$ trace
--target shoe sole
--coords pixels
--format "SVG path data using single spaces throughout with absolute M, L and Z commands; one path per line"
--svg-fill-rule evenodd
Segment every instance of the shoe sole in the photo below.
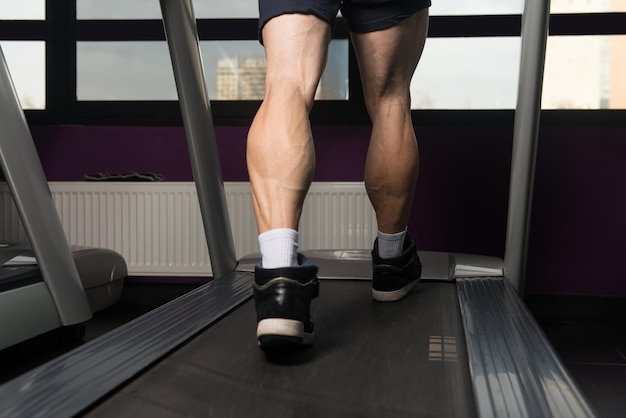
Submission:
M 372 296 L 375 301 L 384 302 L 390 302 L 397 301 L 404 298 L 419 282 L 419 280 L 415 280 L 404 287 L 400 289 L 393 291 L 379 291 L 372 288 Z
M 258 342 L 262 349 L 287 348 L 293 347 L 308 346 L 312 345 L 314 334 L 310 333 L 304 331 L 304 326 L 301 321 L 279 318 L 269 318 L 259 321 L 257 328 L 257 336 Z

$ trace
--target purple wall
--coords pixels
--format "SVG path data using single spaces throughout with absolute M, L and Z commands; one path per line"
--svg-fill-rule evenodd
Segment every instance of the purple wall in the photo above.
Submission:
M 626 249 L 626 163 L 626 128 L 583 129 L 579 128 L 543 128 L 540 133 L 528 266 L 527 292 L 537 294 L 558 294 L 626 296 L 626 276 L 620 268 Z M 512 129 L 475 127 L 467 128 L 418 127 L 422 160 L 418 187 L 410 227 L 420 249 L 470 253 L 502 256 L 504 251 Z M 162 173 L 170 181 L 192 181 L 183 128 L 179 127 L 127 127 L 53 126 L 49 127 L 33 127 L 32 131 L 49 181 L 81 181 L 84 174 L 102 172 L 116 173 L 131 171 Z M 318 127 L 313 130 L 316 138 L 317 166 L 316 181 L 362 181 L 369 127 Z M 216 128 L 224 181 L 246 181 L 245 148 L 247 128 L 233 127 Z
M 626 271 L 623 267 L 626 251 L 626 154 L 626 127 L 609 129 L 587 128 L 546 128 L 541 131 L 538 155 L 528 265 L 530 281 L 527 289 L 535 293 L 626 296 Z

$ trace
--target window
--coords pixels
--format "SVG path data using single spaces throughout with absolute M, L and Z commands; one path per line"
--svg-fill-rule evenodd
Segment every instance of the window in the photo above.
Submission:
M 9 69 L 16 92 L 24 109 L 44 109 L 46 105 L 45 88 L 45 49 L 43 21 L 45 20 L 45 0 L 26 0 L 18 2 L 10 0 L 0 0 L 0 45 Z
M 20 1 L 0 0 L 0 41 L 22 103 L 30 120 L 47 123 L 166 124 L 181 123 L 168 49 L 164 38 L 159 3 L 155 0 L 24 0 Z M 521 13 L 525 0 L 433 0 L 429 38 L 411 86 L 414 112 L 429 112 L 419 123 L 449 123 L 452 119 L 445 112 L 458 111 L 489 123 L 505 114 L 508 122 L 516 102 L 519 67 Z M 576 115 L 576 121 L 584 120 L 580 110 L 595 110 L 614 116 L 615 123 L 624 123 L 623 113 L 626 106 L 626 25 L 626 0 L 552 0 L 550 36 L 547 50 L 542 104 L 548 115 Z M 216 123 L 248 125 L 260 102 L 264 77 L 264 53 L 256 38 L 258 12 L 256 0 L 231 0 L 226 2 L 194 1 L 206 79 Z M 314 123 L 367 123 L 356 60 L 349 45 L 349 35 L 340 16 L 333 33 L 328 65 L 317 94 L 312 116 Z
M 177 98 L 173 73 L 166 42 L 78 42 L 76 51 L 77 57 L 77 100 L 176 100 Z
M 0 43 L 16 91 L 23 109 L 45 109 L 45 46 L 44 42 L 31 41 L 5 41 Z
M 99 0 L 77 0 L 77 19 L 161 19 L 161 13 L 159 2 L 154 0 L 109 0 L 105 1 Z M 230 0 L 226 2 L 221 2 L 201 0 L 193 0 L 194 15 L 199 19 L 229 19 L 258 18 L 258 8 L 256 0 Z
M 136 42 L 77 42 L 77 100 L 177 100 L 175 84 L 168 48 L 165 42 L 150 41 Z M 262 100 L 264 92 L 265 70 L 265 61 L 263 49 L 257 41 L 203 41 L 200 45 L 206 82 L 210 97 L 214 100 Z M 338 40 L 332 42 L 329 49 L 329 61 L 317 93 L 317 98 L 327 100 L 342 100 L 347 97 L 348 63 L 348 40 Z
M 76 108 L 78 117 L 91 118 L 110 111 L 115 119 L 134 118 L 141 113 L 140 106 L 144 108 L 142 120 L 148 124 L 153 117 L 155 123 L 168 122 L 179 110 L 168 48 L 164 38 L 159 3 L 152 0 L 139 0 L 132 2 L 117 0 L 105 3 L 94 0 L 78 0 L 76 6 L 77 25 L 76 36 Z M 265 65 L 264 50 L 257 40 L 258 24 L 258 8 L 256 0 L 237 0 L 219 3 L 195 0 L 194 5 L 207 88 L 213 102 L 212 109 L 217 123 L 248 124 L 264 95 Z M 324 108 L 355 107 L 348 103 L 350 94 L 349 47 L 346 30 L 339 23 L 329 48 L 329 59 L 316 96 L 317 100 L 325 102 Z
M 430 11 L 432 16 L 441 15 L 494 15 L 521 14 L 524 6 L 524 0 L 447 0 L 445 1 L 434 1 Z M 616 12 L 626 12 L 626 0 L 551 0 L 550 5 L 550 13 L 554 14 L 563 13 L 593 13 Z
M 522 14 L 523 4 L 523 0 L 452 0 L 440 1 L 434 0 L 430 12 L 430 16 L 470 15 L 492 15 L 515 14 Z
M 565 13 L 593 13 L 616 12 L 626 12 L 626 0 L 551 0 L 551 7 L 550 11 L 552 14 Z
M 45 20 L 45 0 L 22 0 L 18 1 L 10 0 L 0 0 L 0 20 Z
M 412 109 L 511 109 L 515 108 L 521 43 L 519 37 L 481 37 L 477 38 L 434 38 L 428 39 L 420 62 L 413 78 L 411 86 L 412 102 Z
M 543 109 L 626 109 L 626 35 L 619 36 L 554 36 L 549 38 L 547 47 L 542 105 Z

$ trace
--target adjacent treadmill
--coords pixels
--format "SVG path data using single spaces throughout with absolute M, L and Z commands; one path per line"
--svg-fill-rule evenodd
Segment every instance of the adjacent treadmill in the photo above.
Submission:
M 212 120 L 202 70 L 191 0 L 160 0 L 207 236 L 215 280 L 53 361 L 0 386 L 1 416 L 140 416 L 405 417 L 588 417 L 595 416 L 517 294 L 522 284 L 526 232 L 517 230 L 527 222 L 546 37 L 549 5 L 547 0 L 527 1 L 524 9 L 522 63 L 515 130 L 511 201 L 521 206 L 510 210 L 508 233 L 521 236 L 508 239 L 506 260 L 457 254 L 420 252 L 424 265 L 424 282 L 405 299 L 388 305 L 371 301 L 370 260 L 368 252 L 348 250 L 306 252 L 308 257 L 320 267 L 321 297 L 312 304 L 317 333 L 315 346 L 284 356 L 267 356 L 257 347 L 251 284 L 255 255 L 235 260 L 214 140 Z
M 4 56 L 0 48 L 0 164 L 30 243 L 4 243 L 0 249 L 0 350 L 60 327 L 78 326 L 91 318 L 92 312 L 111 306 L 120 296 L 124 279 L 127 275 L 126 263 L 120 255 L 112 250 L 80 247 L 69 247 L 27 124 L 16 94 Z

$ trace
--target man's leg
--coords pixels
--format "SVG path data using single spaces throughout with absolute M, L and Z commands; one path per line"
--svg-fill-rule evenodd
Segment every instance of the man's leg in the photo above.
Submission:
M 265 98 L 251 126 L 248 137 L 247 158 L 255 211 L 260 234 L 259 239 L 263 262 L 256 267 L 254 286 L 258 325 L 257 336 L 262 349 L 311 344 L 313 335 L 313 324 L 310 319 L 310 302 L 318 293 L 317 268 L 297 254 L 297 230 L 303 203 L 314 173 L 315 163 L 314 147 L 309 120 L 309 115 L 319 81 L 325 66 L 331 31 L 331 24 L 312 15 L 300 14 L 283 14 L 270 20 L 263 28 L 262 35 L 266 53 L 267 67 Z
M 352 38 L 360 69 L 366 105 L 373 124 L 373 128 L 366 162 L 365 175 L 366 188 L 377 216 L 379 234 L 374 251 L 374 298 L 383 301 L 397 300 L 405 296 L 418 281 L 411 278 L 421 273 L 421 264 L 412 256 L 415 251 L 414 244 L 405 235 L 418 176 L 419 154 L 411 117 L 410 102 L 410 82 L 424 47 L 428 25 L 428 9 L 423 9 L 392 27 L 378 31 L 366 33 L 352 33 Z M 397 275 L 397 271 L 388 272 L 384 268 L 377 273 L 377 265 L 388 265 L 385 260 L 396 259 L 401 256 L 399 265 L 394 266 L 408 271 L 405 278 L 395 279 L 387 277 Z
M 262 30 L 267 62 L 266 89 L 265 98 L 251 126 L 248 137 L 247 158 L 255 210 L 260 236 L 276 229 L 297 231 L 303 202 L 313 177 L 315 165 L 314 147 L 309 120 L 309 115 L 319 81 L 325 65 L 331 28 L 328 23 L 312 15 L 284 14 L 269 21 Z M 291 264 L 295 263 L 295 252 L 291 251 Z M 276 264 L 282 262 L 278 261 L 268 267 L 285 267 Z

